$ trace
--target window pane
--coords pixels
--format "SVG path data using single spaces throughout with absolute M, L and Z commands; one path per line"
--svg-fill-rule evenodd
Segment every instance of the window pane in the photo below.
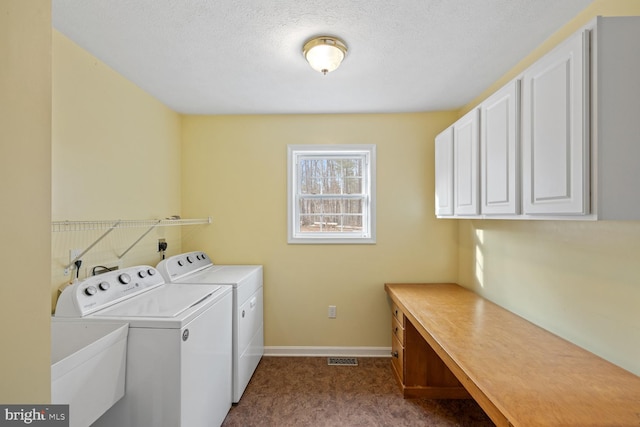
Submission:
M 361 199 L 358 199 L 354 200 L 344 200 L 344 209 L 346 213 L 355 214 L 353 213 L 362 214 L 363 212 L 363 200 Z
M 342 194 L 342 181 L 343 181 L 341 177 L 332 176 L 325 179 L 325 184 L 323 190 L 323 194 Z
M 299 181 L 299 187 L 302 194 L 321 194 L 323 185 L 323 172 L 321 162 L 321 160 L 303 160 L 300 162 Z
M 322 221 L 322 217 L 314 215 L 300 215 L 300 232 L 315 232 L 320 231 L 320 225 Z
M 350 229 L 353 231 L 361 231 L 363 227 L 362 220 L 362 215 L 345 215 L 344 218 L 344 226 L 346 229 Z
M 301 215 L 308 215 L 321 214 L 325 212 L 325 204 L 323 199 L 311 199 L 302 197 L 299 201 L 299 210 Z
M 336 214 L 341 212 L 341 200 L 333 199 L 322 199 L 320 208 L 322 213 L 327 214 Z
M 322 184 L 322 180 L 313 178 L 309 178 L 301 182 L 300 186 L 302 194 L 321 194 Z
M 349 177 L 345 178 L 345 189 L 344 193 L 347 194 L 362 194 L 362 179 L 359 177 Z

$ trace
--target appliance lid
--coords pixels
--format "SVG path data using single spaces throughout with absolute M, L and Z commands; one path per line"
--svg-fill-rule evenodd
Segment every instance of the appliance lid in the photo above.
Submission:
M 94 313 L 97 317 L 111 317 L 126 318 L 137 317 L 174 318 L 179 316 L 188 309 L 199 305 L 207 300 L 219 291 L 222 286 L 214 285 L 185 286 L 179 285 L 164 285 L 133 298 L 129 299 Z

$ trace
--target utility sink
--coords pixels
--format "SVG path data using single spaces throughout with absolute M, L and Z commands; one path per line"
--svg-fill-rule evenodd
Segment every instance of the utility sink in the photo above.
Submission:
M 118 323 L 85 322 L 80 319 L 72 320 L 68 319 L 62 320 L 53 317 L 51 325 L 52 342 L 51 355 L 51 395 L 53 404 L 70 404 L 69 411 L 70 426 L 88 426 L 96 420 L 124 395 L 125 387 L 126 353 L 128 330 L 128 323 Z

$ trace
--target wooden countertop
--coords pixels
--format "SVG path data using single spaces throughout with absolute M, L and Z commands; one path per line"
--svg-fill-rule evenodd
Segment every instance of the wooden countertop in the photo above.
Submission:
M 535 426 L 640 426 L 640 377 L 629 372 L 543 329 L 458 285 L 450 284 L 385 284 L 385 290 L 406 316 L 497 425 Z

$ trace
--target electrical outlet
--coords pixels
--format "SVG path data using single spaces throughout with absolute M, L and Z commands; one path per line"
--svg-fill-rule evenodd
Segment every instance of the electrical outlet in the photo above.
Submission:
M 82 252 L 82 250 L 80 249 L 70 249 L 69 252 L 69 263 L 72 263 Z
M 328 308 L 328 317 L 331 318 L 336 318 L 337 316 L 337 307 L 332 305 L 331 304 Z
M 159 238 L 158 241 L 158 252 L 163 252 L 167 250 L 168 245 L 165 238 Z
M 81 249 L 74 248 L 69 250 L 69 259 L 68 263 L 71 264 L 69 267 L 64 269 L 64 276 L 69 275 L 70 271 L 70 269 L 74 269 L 76 267 L 72 264 L 76 258 L 82 253 Z

